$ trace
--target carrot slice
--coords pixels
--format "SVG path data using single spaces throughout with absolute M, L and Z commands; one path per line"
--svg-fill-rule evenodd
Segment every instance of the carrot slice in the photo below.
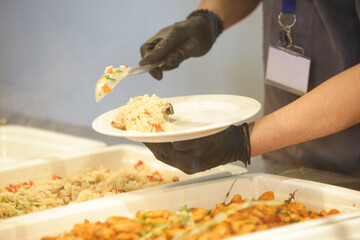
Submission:
M 162 128 L 160 123 L 156 124 L 151 124 L 155 129 L 156 132 L 162 131 Z
M 108 86 L 110 85 L 104 84 L 102 87 L 103 92 L 106 93 L 110 92 L 112 89 Z

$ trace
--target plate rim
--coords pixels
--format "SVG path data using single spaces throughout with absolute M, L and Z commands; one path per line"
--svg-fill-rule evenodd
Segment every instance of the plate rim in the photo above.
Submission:
M 166 138 L 170 139 L 167 141 L 173 141 L 179 139 L 183 140 L 188 139 L 194 139 L 189 135 L 196 135 L 195 138 L 202 137 L 213 134 L 220 131 L 225 129 L 232 124 L 235 124 L 250 118 L 259 112 L 261 108 L 261 104 L 258 100 L 246 96 L 229 94 L 199 94 L 197 95 L 190 95 L 170 97 L 163 97 L 171 102 L 177 103 L 180 99 L 193 97 L 202 99 L 205 98 L 210 98 L 209 101 L 212 101 L 213 98 L 231 98 L 246 99 L 251 101 L 255 106 L 254 111 L 246 115 L 247 116 L 237 117 L 230 121 L 225 121 L 222 123 L 213 124 L 217 126 L 209 127 L 209 125 L 205 126 L 197 127 L 189 129 L 183 129 L 176 131 L 172 131 L 156 133 L 147 133 L 132 131 L 125 131 L 114 128 L 112 132 L 105 130 L 105 131 L 98 128 L 98 123 L 101 119 L 105 118 L 109 115 L 113 114 L 117 111 L 119 107 L 108 111 L 100 115 L 92 121 L 92 129 L 99 133 L 110 136 L 127 138 L 131 140 L 145 142 L 167 142 L 160 139 Z M 220 101 L 226 103 L 230 103 L 227 101 Z

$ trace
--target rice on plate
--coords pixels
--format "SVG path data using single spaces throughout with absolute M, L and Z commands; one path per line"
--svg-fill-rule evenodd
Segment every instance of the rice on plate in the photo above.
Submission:
M 143 96 L 138 96 L 130 99 L 126 105 L 119 108 L 111 124 L 114 127 L 123 130 L 127 131 L 148 132 L 160 132 L 171 131 L 173 128 L 173 124 L 170 122 L 169 115 L 174 113 L 172 106 L 167 100 L 159 97 L 154 94 L 150 97 L 147 93 Z
M 63 178 L 54 174 L 52 178 L 39 180 L 31 180 L 18 184 L 10 184 L 5 187 L 0 186 L 0 219 L 2 219 L 53 208 L 65 205 L 113 195 L 167 183 L 178 181 L 179 177 L 164 174 L 149 167 L 140 160 L 132 168 L 128 169 L 123 168 L 115 171 L 111 171 L 104 167 L 83 169 L 76 172 Z

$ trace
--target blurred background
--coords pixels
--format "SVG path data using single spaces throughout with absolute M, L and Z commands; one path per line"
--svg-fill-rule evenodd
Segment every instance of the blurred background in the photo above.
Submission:
M 132 76 L 125 79 L 108 95 L 101 101 L 96 103 L 94 97 L 94 86 L 108 64 L 118 66 L 122 64 L 135 67 L 141 59 L 139 47 L 163 27 L 182 20 L 199 5 L 200 1 L 188 0 L 179 1 L 157 0 L 148 1 L 144 0 L 136 1 L 108 0 L 103 1 L 89 0 L 65 0 L 59 1 L 37 0 L 1 0 L 0 5 L 0 119 L 6 119 L 9 124 L 18 124 L 44 128 L 56 131 L 103 140 L 109 144 L 126 142 L 128 140 L 112 137 L 102 136 L 91 130 L 92 121 L 101 114 L 127 103 L 130 97 L 147 94 L 155 94 L 161 97 L 168 97 L 199 94 L 235 94 L 251 97 L 263 103 L 262 22 L 262 8 L 260 4 L 255 11 L 241 22 L 231 27 L 220 36 L 209 53 L 202 57 L 190 59 L 182 63 L 179 68 L 165 73 L 162 81 L 156 81 L 147 74 Z M 258 118 L 263 114 L 261 112 L 248 121 Z

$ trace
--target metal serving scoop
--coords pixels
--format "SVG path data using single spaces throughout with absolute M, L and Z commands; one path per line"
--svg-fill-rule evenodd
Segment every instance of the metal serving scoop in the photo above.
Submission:
M 164 60 L 162 60 L 151 64 L 150 64 L 138 67 L 132 68 L 125 65 L 122 65 L 118 68 L 114 68 L 110 66 L 105 69 L 104 73 L 99 79 L 95 87 L 95 98 L 96 102 L 98 102 L 105 96 L 110 92 L 111 92 L 116 85 L 124 78 L 127 76 L 132 75 L 144 73 L 149 71 L 154 68 L 159 67 L 164 63 Z

